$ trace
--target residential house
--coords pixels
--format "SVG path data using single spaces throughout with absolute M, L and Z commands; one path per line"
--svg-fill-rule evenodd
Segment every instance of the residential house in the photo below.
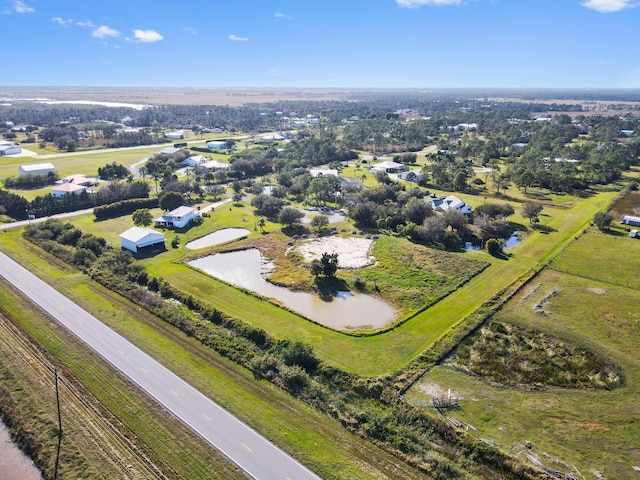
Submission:
M 398 173 L 403 172 L 409 170 L 408 166 L 404 164 L 392 161 L 384 161 L 379 163 L 372 166 L 369 170 L 370 173 L 375 174 L 381 171 L 388 173 Z
M 322 176 L 332 175 L 338 177 L 339 175 L 338 170 L 334 169 L 313 169 L 313 168 L 309 170 L 309 175 L 310 173 L 311 177 L 316 178 Z
M 205 169 L 209 171 L 220 170 L 228 170 L 229 168 L 229 164 L 222 162 L 221 162 L 214 160 L 210 160 L 200 165 L 200 168 Z
M 155 219 L 154 223 L 156 227 L 185 228 L 198 214 L 196 210 L 187 206 L 181 206 Z
M 86 191 L 86 186 L 79 185 L 72 183 L 63 183 L 52 187 L 51 194 L 54 198 L 64 198 L 68 194 L 73 194 L 78 195 Z
M 18 154 L 22 152 L 22 150 L 20 146 L 12 144 L 13 143 L 7 142 L 0 142 L 0 156 L 4 156 Z
M 58 185 L 66 184 L 67 183 L 86 187 L 96 185 L 99 181 L 95 178 L 91 177 L 87 177 L 82 174 L 75 174 L 63 178 L 63 179 L 56 181 L 55 184 Z
M 225 151 L 230 149 L 229 146 L 225 140 L 212 140 L 206 142 L 206 145 L 209 150 Z
M 194 155 L 196 156 L 189 157 L 185 159 L 184 164 L 189 167 L 195 167 L 200 166 L 207 162 L 207 158 L 201 155 Z
M 164 248 L 165 240 L 165 235 L 152 229 L 140 227 L 133 227 L 119 235 L 121 246 L 122 248 L 127 249 L 135 253 L 137 253 L 142 250 L 154 247 L 160 247 Z
M 443 199 L 432 199 L 430 202 L 434 210 L 438 209 L 444 212 L 452 210 L 457 210 L 461 212 L 466 215 L 471 215 L 473 211 L 472 207 L 468 205 L 463 201 L 457 197 L 453 195 L 449 195 Z

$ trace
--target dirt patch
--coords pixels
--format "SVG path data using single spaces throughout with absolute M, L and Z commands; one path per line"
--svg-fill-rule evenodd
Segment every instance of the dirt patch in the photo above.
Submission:
M 370 266 L 375 264 L 375 258 L 369 254 L 374 242 L 374 239 L 347 237 L 324 237 L 300 242 L 291 249 L 302 256 L 305 262 L 309 263 L 316 259 L 320 259 L 323 253 L 338 254 L 339 268 L 352 269 L 356 269 Z
M 606 290 L 601 288 L 593 287 L 592 288 L 588 288 L 587 291 L 594 293 L 598 295 L 601 295 L 606 293 Z

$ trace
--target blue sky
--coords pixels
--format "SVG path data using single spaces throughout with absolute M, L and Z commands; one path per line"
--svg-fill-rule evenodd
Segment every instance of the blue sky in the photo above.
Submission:
M 2 42 L 0 85 L 118 85 L 157 86 L 422 88 L 459 87 L 640 88 L 640 63 L 638 27 L 640 23 L 640 0 L 241 0 L 185 0 L 181 2 L 157 0 L 0 0 L 0 38 Z

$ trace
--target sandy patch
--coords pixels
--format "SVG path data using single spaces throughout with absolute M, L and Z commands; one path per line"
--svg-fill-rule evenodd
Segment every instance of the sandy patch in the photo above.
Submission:
M 592 288 L 588 288 L 587 291 L 600 295 L 605 294 L 606 292 L 606 290 L 601 288 L 593 287 Z
M 292 247 L 292 250 L 302 255 L 305 262 L 309 263 L 315 259 L 320 259 L 323 253 L 338 254 L 338 262 L 340 268 L 356 269 L 361 268 L 375 264 L 375 258 L 369 255 L 374 239 L 347 237 L 337 237 L 333 236 L 303 241 Z

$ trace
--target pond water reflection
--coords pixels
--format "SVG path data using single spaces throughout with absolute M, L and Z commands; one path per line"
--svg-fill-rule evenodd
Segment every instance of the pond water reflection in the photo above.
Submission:
M 225 228 L 191 241 L 184 246 L 188 249 L 198 249 L 220 244 L 228 242 L 249 235 L 250 231 L 243 228 Z
M 4 423 L 0 422 L 0 479 L 23 480 L 42 480 L 41 472 L 36 468 L 32 460 L 21 451 L 12 441 L 8 429 Z
M 245 250 L 211 255 L 189 262 L 190 265 L 228 283 L 254 292 L 262 296 L 275 299 L 288 308 L 311 320 L 334 329 L 345 330 L 364 330 L 381 328 L 392 322 L 396 315 L 392 306 L 387 303 L 372 296 L 353 292 L 338 292 L 336 296 L 328 302 L 315 295 L 302 292 L 293 292 L 286 288 L 274 285 L 266 281 L 261 273 L 265 263 L 257 249 Z

